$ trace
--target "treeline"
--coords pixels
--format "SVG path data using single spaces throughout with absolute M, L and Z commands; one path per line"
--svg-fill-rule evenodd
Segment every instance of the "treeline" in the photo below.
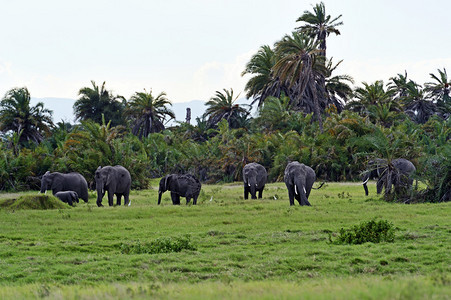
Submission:
M 270 182 L 281 180 L 288 161 L 297 160 L 311 166 L 321 180 L 334 181 L 358 180 L 371 158 L 384 158 L 387 162 L 400 157 L 411 160 L 417 167 L 418 175 L 430 188 L 420 196 L 433 201 L 449 200 L 451 180 L 450 117 L 451 110 L 450 83 L 445 69 L 430 74 L 432 80 L 422 85 L 408 78 L 406 73 L 391 77 L 386 85 L 381 80 L 352 88 L 354 82 L 351 76 L 334 74 L 341 61 L 336 64 L 326 58 L 326 39 L 331 33 L 339 35 L 340 17 L 334 18 L 326 14 L 324 3 L 313 6 L 313 12 L 305 11 L 298 20 L 302 25 L 272 46 L 262 46 L 246 65 L 242 75 L 251 76 L 245 88 L 247 96 L 258 109 L 257 116 L 251 117 L 248 105 L 238 105 L 232 89 L 219 91 L 207 102 L 204 115 L 196 120 L 195 124 L 183 123 L 165 129 L 165 122 L 175 117 L 170 108 L 171 102 L 163 91 L 156 96 L 151 91 L 137 92 L 127 99 L 106 89 L 105 82 L 99 87 L 93 80 L 91 86 L 80 89 L 78 99 L 74 105 L 74 113 L 80 124 L 52 123 L 51 112 L 41 103 L 30 107 L 30 92 L 25 88 L 16 88 L 8 91 L 0 103 L 0 128 L 2 141 L 0 163 L 0 190 L 23 190 L 37 188 L 40 176 L 48 170 L 64 172 L 74 171 L 81 172 L 92 185 L 94 173 L 98 166 L 121 164 L 131 171 L 134 189 L 147 188 L 149 179 L 171 173 L 192 173 L 204 182 L 228 182 L 241 179 L 242 167 L 249 162 L 259 162 L 268 170 Z

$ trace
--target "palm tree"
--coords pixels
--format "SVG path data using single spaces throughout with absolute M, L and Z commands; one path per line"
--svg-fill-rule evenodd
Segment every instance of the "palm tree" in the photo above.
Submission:
M 19 137 L 18 142 L 22 145 L 28 142 L 39 143 L 44 140 L 44 135 L 50 133 L 50 127 L 53 125 L 52 120 L 52 111 L 43 107 L 45 106 L 41 101 L 34 106 L 30 106 L 31 97 L 27 87 L 22 88 L 14 88 L 8 91 L 0 103 L 0 131 L 5 132 L 11 131 Z
M 281 83 L 279 79 L 274 77 L 272 69 L 277 61 L 277 57 L 273 49 L 269 45 L 264 45 L 259 50 L 246 65 L 245 70 L 242 72 L 241 76 L 248 74 L 255 75 L 247 83 L 245 87 L 246 95 L 247 98 L 253 98 L 251 105 L 257 102 L 259 108 L 268 96 L 279 97 L 281 92 L 284 88 L 283 84 Z
M 267 98 L 263 105 L 259 110 L 259 115 L 256 121 L 261 124 L 265 128 L 270 130 L 277 129 L 284 129 L 287 125 L 287 121 L 290 116 L 290 111 L 292 111 L 289 104 L 290 98 L 282 94 L 279 98 L 273 97 L 271 96 Z
M 379 80 L 371 84 L 365 83 L 367 82 L 362 82 L 364 87 L 359 87 L 355 89 L 354 95 L 355 99 L 347 104 L 347 109 L 360 113 L 362 115 L 368 115 L 369 111 L 368 110 L 369 107 L 376 105 L 379 103 L 386 103 L 392 100 L 393 90 L 385 90 L 384 86 L 383 81 Z
M 333 65 L 332 58 L 327 61 L 326 69 L 325 88 L 327 97 L 327 101 L 326 106 L 334 105 L 339 113 L 343 110 L 345 103 L 352 97 L 353 91 L 349 83 L 354 84 L 353 78 L 349 75 L 340 75 L 332 76 L 332 74 L 342 62 L 344 60 L 340 60 L 337 64 Z
M 111 121 L 112 126 L 123 125 L 124 121 L 122 117 L 125 104 L 125 99 L 121 96 L 114 96 L 111 91 L 105 90 L 105 82 L 103 82 L 102 86 L 99 88 L 94 81 L 91 81 L 92 87 L 84 87 L 79 90 L 79 94 L 80 98 L 75 102 L 73 107 L 76 118 L 81 121 L 86 120 L 91 120 L 99 124 L 102 122 L 102 114 L 107 121 Z
M 320 42 L 319 46 L 320 50 L 320 55 L 326 57 L 326 37 L 333 33 L 340 36 L 340 31 L 335 27 L 337 27 L 343 24 L 343 22 L 338 22 L 342 15 L 339 16 L 331 20 L 331 16 L 326 14 L 325 6 L 323 2 L 321 2 L 313 7 L 313 13 L 306 10 L 297 20 L 297 22 L 304 22 L 305 24 L 297 28 L 299 31 L 309 35 L 309 36 L 314 37 Z
M 207 108 L 203 116 L 208 117 L 209 127 L 214 127 L 223 119 L 225 119 L 229 125 L 229 128 L 239 128 L 242 121 L 249 115 L 249 111 L 240 105 L 235 103 L 239 95 L 234 98 L 233 93 L 233 89 L 227 90 L 228 89 L 223 89 L 224 92 L 216 91 L 215 96 L 210 99 L 206 104 Z
M 407 86 L 409 82 L 407 79 L 407 73 L 406 70 L 404 75 L 400 74 L 397 74 L 397 77 L 392 77 L 389 79 L 390 81 L 387 86 L 388 86 L 389 91 L 390 89 L 394 94 L 396 98 L 401 98 L 407 96 Z
M 428 99 L 429 95 L 425 93 L 421 86 L 410 80 L 405 86 L 406 91 L 406 95 L 401 98 L 404 104 L 406 113 L 413 121 L 417 123 L 422 124 L 426 123 L 430 117 L 437 113 L 437 108 L 436 104 L 432 101 Z
M 148 93 L 145 89 L 144 92 L 137 92 L 133 95 L 128 103 L 127 112 L 134 120 L 133 122 L 132 133 L 142 139 L 142 137 L 147 137 L 150 133 L 159 132 L 165 129 L 163 122 L 168 118 L 168 121 L 175 118 L 175 113 L 166 106 L 168 105 L 172 105 L 170 101 L 166 98 L 166 93 L 162 92 L 155 97 L 152 94 L 152 89 Z
M 437 76 L 431 73 L 430 74 L 431 78 L 436 82 L 430 82 L 426 83 L 426 91 L 430 92 L 431 96 L 437 103 L 437 105 L 446 120 L 451 113 L 451 98 L 450 94 L 451 84 L 451 80 L 448 79 L 445 67 L 442 72 L 440 69 L 438 69 L 439 75 Z
M 292 89 L 290 96 L 291 100 L 295 102 L 293 107 L 312 109 L 318 121 L 321 133 L 323 128 L 318 95 L 318 87 L 321 94 L 325 93 L 317 83 L 318 79 L 325 76 L 325 70 L 323 57 L 319 55 L 318 42 L 310 38 L 306 35 L 297 32 L 293 32 L 291 36 L 287 35 L 280 41 L 276 43 L 276 53 L 280 58 L 273 69 L 275 74 L 282 82 L 286 82 L 288 86 Z

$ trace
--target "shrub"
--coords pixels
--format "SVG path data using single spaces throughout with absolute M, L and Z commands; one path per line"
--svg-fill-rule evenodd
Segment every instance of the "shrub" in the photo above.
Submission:
M 121 254 L 152 254 L 163 253 L 180 252 L 185 249 L 188 250 L 197 250 L 197 248 L 191 243 L 189 234 L 184 237 L 168 237 L 158 238 L 150 242 L 144 243 L 138 241 L 132 244 L 126 244 L 122 243 L 120 246 Z
M 17 199 L 5 199 L 0 201 L 0 207 L 13 210 L 26 209 L 35 209 L 39 210 L 48 209 L 63 209 L 70 208 L 69 204 L 64 203 L 54 196 L 41 194 L 34 195 L 26 195 L 22 196 Z
M 394 242 L 394 229 L 393 224 L 385 220 L 376 221 L 372 220 L 367 222 L 363 222 L 358 225 L 354 225 L 351 229 L 346 229 L 341 228 L 338 236 L 336 240 L 332 241 L 331 235 L 329 235 L 329 239 L 331 243 L 338 244 L 360 244 L 368 242 L 376 243 L 383 242 Z

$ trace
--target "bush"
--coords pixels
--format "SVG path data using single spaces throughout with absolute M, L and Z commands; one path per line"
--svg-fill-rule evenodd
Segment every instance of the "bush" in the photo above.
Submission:
M 197 248 L 191 243 L 189 234 L 184 237 L 178 237 L 158 238 L 150 242 L 146 243 L 142 243 L 138 241 L 133 244 L 126 244 L 122 243 L 120 247 L 122 254 L 152 254 L 163 253 L 180 252 L 185 249 L 188 250 L 197 250 Z
M 0 201 L 0 208 L 4 208 L 13 210 L 26 209 L 34 209 L 38 210 L 51 209 L 63 209 L 70 208 L 69 204 L 64 203 L 56 197 L 49 195 L 39 194 L 34 195 L 26 195 L 22 196 L 17 199 L 5 199 Z
M 342 228 L 340 229 L 339 234 L 336 240 L 332 241 L 331 235 L 329 235 L 329 239 L 331 243 L 336 244 L 362 244 L 368 242 L 376 243 L 383 242 L 394 242 L 394 231 L 393 224 L 385 220 L 376 221 L 372 220 L 368 222 L 363 222 L 358 225 L 353 226 L 352 228 L 346 230 Z

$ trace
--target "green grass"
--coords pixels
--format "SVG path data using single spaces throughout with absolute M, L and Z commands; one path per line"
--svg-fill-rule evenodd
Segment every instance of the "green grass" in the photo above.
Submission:
M 219 298 L 298 298 L 301 294 L 304 298 L 391 299 L 420 299 L 429 298 L 448 299 L 451 292 L 451 207 L 450 203 L 406 205 L 387 203 L 376 197 L 374 182 L 369 186 L 372 197 L 365 197 L 362 185 L 352 183 L 331 183 L 319 190 L 313 190 L 310 197 L 311 207 L 290 207 L 284 183 L 268 184 L 263 200 L 243 200 L 242 183 L 221 185 L 204 185 L 197 206 L 172 206 L 169 193 L 163 194 L 162 205 L 157 206 L 157 189 L 131 192 L 131 207 L 96 207 L 93 192 L 88 204 L 80 203 L 75 208 L 64 210 L 13 210 L 0 209 L 0 298 L 29 298 L 42 297 L 71 299 L 82 298 Z M 395 229 L 394 242 L 368 243 L 357 245 L 337 245 L 329 243 L 329 234 L 336 238 L 341 228 L 348 228 L 373 219 L 383 219 L 392 223 Z M 190 245 L 180 252 L 150 254 L 146 247 L 167 241 L 172 242 L 183 241 L 188 236 Z M 0 194 L 0 202 L 6 199 L 18 198 L 19 194 Z M 123 251 L 125 246 L 143 250 Z

